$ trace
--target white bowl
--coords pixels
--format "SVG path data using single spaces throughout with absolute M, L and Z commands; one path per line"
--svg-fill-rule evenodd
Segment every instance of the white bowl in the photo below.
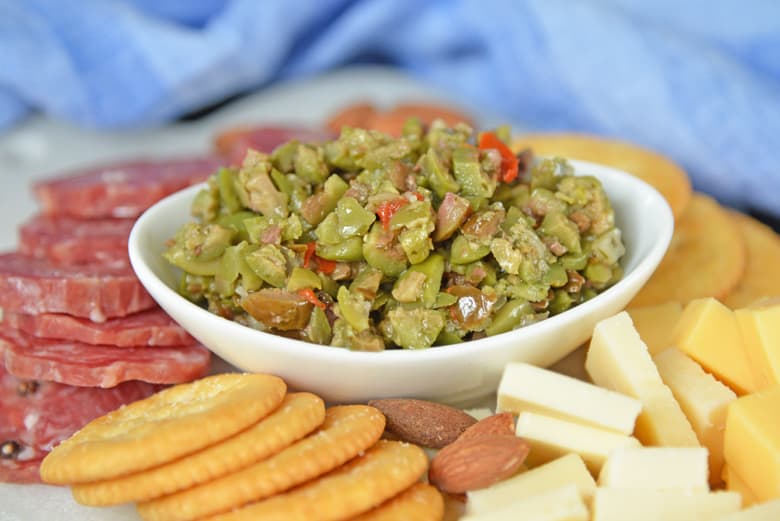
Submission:
M 285 379 L 291 388 L 315 392 L 330 402 L 360 402 L 382 397 L 415 397 L 455 404 L 495 393 L 504 366 L 511 361 L 521 361 L 542 366 L 551 365 L 573 351 L 589 338 L 596 323 L 622 310 L 653 273 L 668 247 L 673 232 L 673 218 L 669 206 L 657 191 L 637 178 L 615 169 L 581 161 L 570 161 L 577 173 L 593 175 L 600 179 L 612 203 L 627 251 L 621 262 L 624 269 L 623 279 L 596 297 L 558 315 L 529 326 L 499 335 L 455 345 L 435 347 L 420 351 L 392 350 L 380 352 L 354 352 L 346 349 L 312 344 L 254 330 L 215 315 L 181 297 L 177 292 L 177 271 L 161 257 L 166 242 L 180 226 L 191 220 L 190 204 L 202 185 L 194 186 L 167 197 L 146 211 L 136 222 L 129 239 L 130 258 L 135 272 L 152 297 L 181 325 L 214 353 L 240 370 L 275 374 Z

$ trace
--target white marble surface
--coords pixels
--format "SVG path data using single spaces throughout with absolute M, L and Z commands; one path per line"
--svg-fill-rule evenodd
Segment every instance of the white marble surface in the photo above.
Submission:
M 6 134 L 0 134 L 0 252 L 16 248 L 18 226 L 35 213 L 37 207 L 30 190 L 31 183 L 66 170 L 99 162 L 127 158 L 182 155 L 208 152 L 215 131 L 233 125 L 245 123 L 282 123 L 319 124 L 336 109 L 356 99 L 367 99 L 384 106 L 402 100 L 432 100 L 457 102 L 443 92 L 428 88 L 391 69 L 370 67 L 363 67 L 337 71 L 317 78 L 280 84 L 240 99 L 198 120 L 145 131 L 121 132 L 91 131 L 77 128 L 65 123 L 34 116 Z M 139 519 L 132 505 L 107 508 L 84 508 L 74 502 L 68 489 L 38 485 L 22 485 L 0 484 L 0 521 L 50 521 L 67 520 L 92 521 L 133 521 Z M 478 120 L 486 126 L 504 122 L 500 119 L 483 114 Z

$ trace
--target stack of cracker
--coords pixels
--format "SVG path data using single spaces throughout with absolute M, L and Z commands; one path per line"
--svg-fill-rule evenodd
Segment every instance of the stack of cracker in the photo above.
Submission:
M 440 520 L 443 514 L 443 498 L 435 488 L 420 481 L 427 471 L 428 459 L 421 447 L 403 442 L 380 440 L 385 427 L 385 416 L 376 408 L 365 405 L 343 405 L 326 408 L 322 399 L 312 393 L 288 393 L 284 381 L 275 376 L 259 374 L 222 374 L 176 386 L 96 419 L 52 451 L 41 466 L 41 476 L 45 482 L 71 486 L 75 499 L 85 505 L 104 506 L 136 501 L 139 514 L 146 520 L 221 520 L 266 519 L 292 520 L 393 519 Z

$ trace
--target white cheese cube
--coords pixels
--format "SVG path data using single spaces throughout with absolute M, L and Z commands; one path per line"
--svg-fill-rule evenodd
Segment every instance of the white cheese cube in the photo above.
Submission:
M 609 488 L 652 489 L 676 489 L 692 492 L 709 492 L 708 479 L 707 450 L 703 448 L 684 447 L 641 447 L 618 449 L 610 454 L 599 475 L 599 486 Z
M 576 485 L 582 497 L 588 501 L 596 490 L 596 483 L 579 455 L 575 454 L 569 454 L 550 462 L 497 483 L 487 488 L 467 492 L 466 513 L 471 514 L 481 514 L 505 507 L 519 500 L 549 492 L 569 484 Z
M 572 484 L 537 495 L 526 497 L 497 510 L 492 510 L 483 514 L 469 515 L 462 517 L 460 521 L 516 521 L 520 518 L 524 521 L 589 521 L 589 512 L 582 498 L 576 485 Z
M 579 454 L 592 474 L 597 475 L 610 453 L 618 448 L 625 447 L 640 446 L 639 441 L 633 437 L 552 417 L 530 412 L 522 412 L 517 420 L 516 433 L 530 444 L 530 452 L 525 462 L 532 468 L 571 453 Z
M 770 501 L 755 505 L 742 511 L 717 518 L 717 521 L 776 521 L 780 520 L 780 499 Z
M 651 490 L 629 489 L 599 488 L 595 493 L 592 505 L 592 521 L 711 521 L 728 514 L 736 512 L 740 509 L 741 501 L 740 494 L 733 492 L 703 492 L 693 493 L 680 490 Z
M 498 390 L 497 403 L 499 411 L 508 411 L 517 414 L 527 411 L 548 415 L 614 431 L 628 435 L 633 432 L 636 419 L 640 412 L 642 406 L 639 400 L 565 375 L 524 363 L 510 363 L 505 367 Z

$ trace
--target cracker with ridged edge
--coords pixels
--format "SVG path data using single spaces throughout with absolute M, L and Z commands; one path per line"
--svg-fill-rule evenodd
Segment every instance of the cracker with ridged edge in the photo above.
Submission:
M 669 204 L 676 221 L 685 211 L 692 196 L 692 187 L 689 177 L 683 169 L 670 159 L 658 153 L 628 142 L 591 135 L 571 133 L 537 133 L 517 136 L 513 142 L 512 148 L 517 151 L 530 147 L 536 155 L 549 156 L 559 155 L 568 159 L 578 159 L 606 165 L 623 170 L 641 179 L 657 189 Z
M 318 430 L 269 458 L 217 479 L 179 492 L 137 505 L 138 512 L 146 521 L 189 521 L 224 512 L 284 491 L 324 474 L 345 463 L 373 445 L 380 438 L 385 426 L 385 416 L 374 407 L 362 405 L 346 405 L 327 408 L 325 421 Z
M 206 518 L 210 521 L 240 521 L 261 519 L 265 521 L 335 521 L 348 519 L 374 508 L 417 482 L 427 468 L 428 460 L 423 450 L 418 446 L 401 442 L 382 440 L 364 454 L 326 476 L 293 490 L 221 515 Z
M 729 214 L 736 223 L 745 241 L 747 249 L 747 262 L 743 275 L 738 284 L 728 295 L 724 300 L 724 304 L 734 309 L 745 307 L 763 298 L 768 297 L 780 296 L 780 278 L 777 274 L 777 270 L 780 265 L 780 235 L 768 226 L 747 215 L 730 210 Z
M 166 464 L 141 472 L 108 480 L 73 485 L 72 490 L 73 496 L 81 505 L 104 506 L 130 502 L 146 501 L 182 490 L 220 477 L 272 456 L 317 428 L 325 419 L 324 401 L 313 393 L 290 393 L 275 411 L 254 425 L 225 440 L 202 450 Z
M 375 508 L 351 519 L 351 521 L 441 521 L 444 515 L 444 500 L 440 492 L 434 486 L 424 483 L 416 483 L 409 488 Z
M 43 481 L 56 484 L 70 484 L 104 480 L 145 470 L 174 460 L 225 439 L 257 422 L 278 407 L 286 394 L 286 383 L 273 375 L 228 373 L 212 376 L 166 389 L 143 400 L 134 402 L 94 420 L 52 450 L 43 461 L 40 470 Z
M 701 193 L 695 193 L 686 212 L 676 224 L 670 246 L 658 267 L 646 284 L 629 304 L 630 308 L 659 304 L 671 301 L 678 302 L 684 305 L 693 299 L 709 297 L 723 299 L 738 284 L 744 270 L 746 261 L 746 249 L 744 240 L 736 224 L 725 210 L 713 199 Z

